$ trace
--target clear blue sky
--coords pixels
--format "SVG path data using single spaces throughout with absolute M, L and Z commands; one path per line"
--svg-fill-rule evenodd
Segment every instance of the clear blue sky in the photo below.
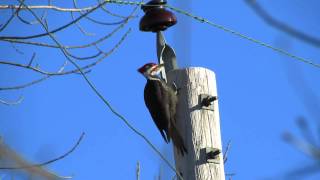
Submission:
M 223 147 L 229 140 L 233 141 L 228 161 L 225 167 L 226 173 L 236 173 L 233 179 L 239 180 L 280 179 L 285 173 L 297 168 L 304 167 L 314 163 L 312 159 L 286 143 L 281 138 L 283 133 L 289 131 L 299 136 L 298 128 L 295 123 L 296 117 L 305 116 L 315 131 L 319 116 L 314 116 L 305 104 L 304 97 L 305 92 L 312 91 L 319 97 L 320 69 L 297 61 L 266 48 L 257 45 L 182 15 L 178 15 L 178 24 L 165 32 L 167 40 L 176 51 L 179 64 L 184 67 L 205 67 L 216 72 L 219 100 Z M 32 162 L 42 162 L 62 154 L 72 147 L 82 132 L 87 134 L 76 151 L 64 159 L 47 167 L 60 175 L 73 175 L 75 180 L 101 179 L 110 180 L 135 179 L 135 167 L 138 160 L 141 165 L 141 180 L 153 179 L 161 171 L 166 180 L 173 175 L 151 148 L 111 112 L 92 91 L 79 74 L 51 78 L 44 82 L 19 91 L 0 91 L 0 99 L 15 99 L 22 95 L 25 99 L 19 106 L 0 105 L 0 133 L 5 143 Z M 134 19 L 123 29 L 100 47 L 106 50 L 110 49 L 121 37 L 129 27 L 133 30 L 120 48 L 93 69 L 88 76 L 98 89 L 117 111 L 123 115 L 161 150 L 172 161 L 172 145 L 165 145 L 143 102 L 143 90 L 146 80 L 135 70 L 146 62 L 156 62 L 155 34 L 140 32 L 138 28 L 139 19 L 144 14 L 140 10 L 139 17 Z M 168 0 L 169 4 L 186 9 L 187 11 L 277 47 L 283 48 L 294 54 L 320 63 L 319 49 L 295 39 L 271 27 L 264 22 L 242 1 L 193 1 L 189 7 Z M 319 2 L 312 0 L 305 2 L 294 0 L 273 1 L 260 1 L 264 8 L 276 18 L 304 32 L 319 38 Z M 59 50 L 16 45 L 24 54 L 16 53 L 9 43 L 0 42 L 1 60 L 9 60 L 21 63 L 27 63 L 33 52 L 37 52 L 36 62 L 44 69 L 54 70 L 65 61 Z M 93 38 L 83 37 L 76 27 L 57 34 L 58 39 L 66 44 L 75 44 L 90 41 L 112 30 L 113 26 L 108 27 L 93 25 L 86 20 L 82 24 L 89 32 L 93 32 L 98 36 Z M 0 87 L 27 82 L 38 77 L 38 74 L 0 65 Z M 15 21 L 2 36 L 11 34 L 28 35 L 42 32 L 41 28 L 33 30 L 28 26 Z M 50 29 L 70 21 L 69 14 L 61 15 L 54 14 L 48 20 Z M 109 10 L 125 14 L 131 11 L 131 6 L 110 5 Z M 320 178 L 320 173 L 300 179 L 314 180 Z M 5 180 L 10 179 L 7 171 L 0 171 L 0 176 Z M 110 17 L 94 14 L 101 20 L 112 21 Z M 73 51 L 81 55 L 88 55 L 86 51 Z M 60 6 L 72 7 L 68 2 Z M 0 16 L 7 15 L 4 11 L 0 11 Z M 79 5 L 86 6 L 80 0 Z M 306 84 L 301 83 L 300 76 Z M 69 63 L 68 70 L 73 67 Z M 0 4 L 4 4 L 10 1 L 4 1 Z

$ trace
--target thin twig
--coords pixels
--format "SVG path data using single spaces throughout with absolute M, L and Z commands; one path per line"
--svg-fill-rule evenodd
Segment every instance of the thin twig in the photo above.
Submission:
M 231 140 L 229 140 L 227 144 L 227 145 L 226 149 L 223 155 L 223 160 L 224 164 L 227 162 L 228 158 L 228 154 L 231 147 Z
M 7 20 L 5 24 L 1 26 L 0 31 L 0 32 L 4 30 L 10 23 L 18 12 L 21 10 L 22 4 L 21 2 L 18 7 L 15 11 L 16 12 L 12 13 L 11 17 Z
M 36 55 L 35 51 L 32 55 L 32 56 L 27 66 L 30 67 L 31 67 Z
M 0 59 L 0 64 L 7 65 L 28 69 L 44 75 L 54 76 L 58 76 L 70 74 L 77 73 L 80 71 L 76 68 L 72 70 L 63 72 L 48 72 L 40 69 L 36 67 L 33 67 L 26 65 L 13 62 L 5 61 L 1 61 Z M 107 57 L 113 53 L 121 44 L 126 38 L 127 36 L 131 31 L 131 29 L 129 29 L 122 37 L 118 43 L 110 50 L 107 52 L 102 52 L 104 55 L 94 62 L 91 63 L 80 68 L 83 70 L 90 68 L 94 66 L 95 66 L 101 62 Z M 70 53 L 65 49 L 66 54 L 70 57 Z M 1 91 L 1 87 L 0 89 Z
M 296 122 L 301 133 L 305 140 L 309 143 L 314 145 L 318 144 L 316 142 L 316 140 L 312 134 L 312 131 L 310 127 L 308 122 L 302 117 L 299 117 Z
M 80 24 L 81 23 L 77 22 L 75 24 L 80 31 L 80 32 L 86 36 L 94 36 L 95 34 L 94 33 L 90 33 L 85 30 Z M 70 13 L 72 20 L 76 20 L 75 19 L 73 12 Z
M 3 64 L 8 64 L 19 67 L 24 68 L 26 68 L 45 75 L 44 77 L 37 79 L 28 83 L 16 86 L 8 87 L 0 87 L 0 91 L 9 90 L 17 90 L 32 86 L 45 80 L 46 80 L 51 77 L 57 75 L 65 75 L 70 74 L 79 73 L 78 69 L 73 70 L 64 72 L 62 72 L 66 64 L 60 68 L 60 70 L 55 73 L 42 71 L 38 68 L 36 68 L 17 63 L 3 62 Z M 131 31 L 131 29 L 129 29 L 122 37 L 119 41 L 112 49 L 107 52 L 104 52 L 100 50 L 104 55 L 96 61 L 86 66 L 82 67 L 82 70 L 86 70 L 84 72 L 85 74 L 91 71 L 87 69 L 89 69 L 101 62 L 115 51 L 122 43 L 126 38 Z M 69 55 L 69 53 L 66 49 L 66 54 Z M 0 64 L 2 63 L 0 60 Z M 96 48 L 98 48 L 97 45 Z
M 296 147 L 299 150 L 305 154 L 310 156 L 315 159 L 320 159 L 320 149 L 315 146 L 314 145 L 309 143 L 302 140 L 300 140 L 295 137 L 291 134 L 289 133 L 285 133 L 283 136 L 284 140 L 289 143 Z
M 23 169 L 27 169 L 36 167 L 40 167 L 48 165 L 65 158 L 73 152 L 80 144 L 85 134 L 83 131 L 79 138 L 77 142 L 73 145 L 71 149 L 70 149 L 65 153 L 61 155 L 60 156 L 50 160 L 40 163 L 31 165 L 15 167 L 0 167 L 1 170 L 10 170 Z
M 25 88 L 36 84 L 46 80 L 52 76 L 46 75 L 48 76 L 45 76 L 41 78 L 37 79 L 27 83 L 20 85 L 8 87 L 0 87 L 0 91 L 11 90 L 17 90 Z
M 136 168 L 136 180 L 140 180 L 140 165 L 139 161 L 137 161 Z
M 23 55 L 25 53 L 23 52 L 16 47 L 15 44 L 11 42 L 12 43 L 10 43 L 14 50 L 19 54 Z
M 27 6 L 25 5 L 20 7 L 17 5 L 0 5 L 0 10 L 7 9 L 16 9 L 25 10 L 29 8 L 30 9 L 42 9 L 53 10 L 63 12 L 78 12 L 89 11 L 93 9 L 97 8 L 97 6 L 93 6 L 81 8 L 66 8 L 50 5 L 41 5 L 33 6 L 29 5 Z
M 103 42 L 109 38 L 119 30 L 121 29 L 128 23 L 129 19 L 127 19 L 124 23 L 120 25 L 111 32 L 100 38 L 90 43 L 82 45 L 69 45 L 61 46 L 65 49 L 79 49 L 84 48 L 91 47 L 98 44 Z M 12 39 L 0 39 L 0 41 L 5 41 L 9 42 L 25 44 L 39 46 L 51 48 L 60 48 L 56 45 L 48 44 L 39 42 L 35 42 L 27 41 Z
M 128 17 L 121 15 L 120 15 L 112 12 L 107 9 L 106 8 L 105 6 L 101 6 L 101 10 L 107 14 L 112 16 L 125 19 L 126 18 Z M 101 3 L 100 0 L 97 0 L 98 3 Z
M 35 25 L 39 23 L 38 21 L 34 20 L 35 21 L 30 21 L 26 20 L 22 17 L 20 15 L 18 11 L 16 15 L 21 22 L 28 25 Z M 44 19 L 44 13 L 41 18 L 42 19 Z
M 20 98 L 14 101 L 9 101 L 1 99 L 0 100 L 0 104 L 9 105 L 9 106 L 13 105 L 17 105 L 21 103 L 22 102 L 24 98 L 21 96 L 22 97 L 18 97 Z
M 289 25 L 284 23 L 284 22 L 279 21 L 274 18 L 265 10 L 263 8 L 256 0 L 245 0 L 245 1 L 253 10 L 258 16 L 262 18 L 266 23 L 275 28 L 286 33 L 291 36 L 307 43 L 316 47 L 320 47 L 320 39 L 319 39 L 316 37 L 309 35 L 298 30 L 293 27 L 289 26 Z
M 85 16 L 85 20 L 86 19 L 96 24 L 105 25 L 117 25 L 122 23 L 128 19 L 133 18 L 129 16 L 130 17 L 127 17 L 120 21 L 116 22 L 105 22 L 99 21 L 95 19 L 88 17 L 90 16 Z M 73 4 L 74 8 L 78 8 L 77 5 L 77 0 L 73 0 Z M 82 15 L 83 14 L 82 12 L 78 12 Z M 101 7 L 103 7 L 102 5 Z
M 96 54 L 84 57 L 77 56 L 72 54 L 69 52 L 68 53 L 69 56 L 77 60 L 91 60 L 96 58 L 102 54 L 104 54 L 100 51 L 96 53 Z
M 52 76 L 49 75 L 47 75 L 43 77 L 32 81 L 25 84 L 20 85 L 16 86 L 8 87 L 0 87 L 0 91 L 7 90 L 17 90 L 28 87 L 41 82 L 45 80 L 46 80 Z M 67 62 L 66 60 L 62 66 L 61 66 L 57 72 L 57 73 L 61 73 L 63 71 L 67 64 Z M 28 66 L 30 63 L 29 61 L 29 63 Z
M 109 1 L 105 1 L 100 4 L 96 5 L 96 6 L 89 10 L 85 13 L 74 20 L 66 24 L 55 29 L 48 32 L 38 34 L 29 36 L 0 36 L 0 40 L 5 39 L 30 39 L 37 38 L 45 36 L 48 36 L 49 34 L 53 34 L 58 32 L 64 29 L 65 29 L 70 26 L 79 21 L 83 18 L 96 10 L 100 7 L 108 2 Z M 27 6 L 23 6 L 23 7 L 28 8 Z M 37 19 L 40 21 L 40 18 Z

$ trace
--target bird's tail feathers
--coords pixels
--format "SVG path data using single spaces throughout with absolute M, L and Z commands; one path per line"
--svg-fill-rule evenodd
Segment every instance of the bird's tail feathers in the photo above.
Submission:
M 170 138 L 165 131 L 161 130 L 163 131 L 160 131 L 161 134 L 165 142 L 168 143 L 170 142 Z
M 170 137 L 172 138 L 174 146 L 175 146 L 179 153 L 181 153 L 182 157 L 185 153 L 189 153 L 188 152 L 183 139 L 181 135 L 175 126 L 172 123 L 172 127 L 168 129 L 170 129 Z

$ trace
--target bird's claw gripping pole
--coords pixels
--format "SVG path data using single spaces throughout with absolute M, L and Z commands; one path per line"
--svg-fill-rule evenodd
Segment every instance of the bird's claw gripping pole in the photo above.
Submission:
M 156 42 L 158 62 L 160 64 L 164 64 L 165 69 L 161 73 L 162 78 L 166 81 L 166 73 L 174 69 L 177 69 L 176 56 L 174 50 L 167 44 L 163 35 L 162 31 L 166 30 L 169 27 L 174 25 L 177 21 L 175 15 L 171 12 L 165 9 L 166 0 L 152 0 L 141 7 L 145 14 L 142 18 L 140 22 L 140 31 L 155 32 L 156 34 Z

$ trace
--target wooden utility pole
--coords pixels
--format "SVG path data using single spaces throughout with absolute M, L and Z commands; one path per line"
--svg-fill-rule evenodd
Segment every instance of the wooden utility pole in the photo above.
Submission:
M 225 180 L 224 167 L 222 153 L 220 129 L 219 115 L 217 97 L 217 92 L 215 74 L 210 70 L 203 68 L 194 68 L 178 69 L 175 52 L 165 41 L 162 32 L 171 26 L 177 23 L 175 15 L 171 12 L 165 9 L 166 0 L 152 0 L 141 7 L 145 13 L 140 22 L 139 26 L 141 31 L 152 32 L 157 32 L 157 53 L 159 64 L 164 64 L 166 70 L 161 73 L 163 79 L 170 84 L 174 82 L 179 90 L 179 101 L 177 109 L 177 119 L 176 126 L 183 138 L 189 152 L 182 157 L 175 149 L 176 170 L 181 173 L 178 177 L 183 177 L 184 180 Z
M 177 112 L 177 127 L 183 138 L 188 149 L 188 153 L 182 157 L 175 149 L 175 154 L 176 169 L 185 180 L 225 180 L 224 167 L 222 152 L 219 115 L 217 96 L 216 80 L 214 72 L 204 68 L 195 67 L 195 68 L 178 69 L 170 71 L 167 75 L 168 83 L 174 82 L 179 89 L 179 102 Z

